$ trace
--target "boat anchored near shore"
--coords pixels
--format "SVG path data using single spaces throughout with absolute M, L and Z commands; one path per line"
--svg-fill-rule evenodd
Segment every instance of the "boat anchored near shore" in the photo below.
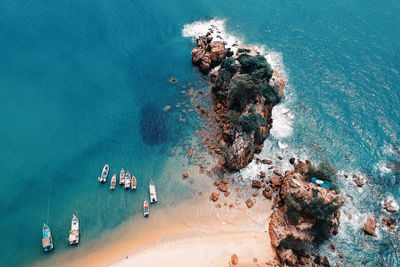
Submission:
M 130 182 L 131 188 L 132 190 L 136 190 L 137 186 L 137 182 L 136 178 L 132 173 L 131 180 L 131 184 Z
M 124 187 L 125 189 L 129 189 L 130 187 L 130 181 L 131 177 L 129 172 L 128 170 L 125 174 Z
M 99 178 L 98 176 L 98 181 L 102 183 L 105 183 L 107 178 L 109 174 L 109 166 L 110 165 L 106 164 L 103 169 L 102 172 L 101 176 Z
M 122 185 L 124 185 L 125 176 L 125 172 L 124 169 L 121 169 L 120 174 L 119 184 Z
M 79 243 L 79 221 L 77 217 L 73 214 L 73 217 L 71 223 L 71 229 L 69 235 L 69 241 L 70 245 L 77 244 Z
M 49 252 L 49 251 L 53 250 L 54 246 L 53 242 L 52 237 L 51 231 L 49 226 L 44 223 L 43 222 L 43 226 L 42 233 L 43 231 L 42 245 L 45 252 Z
M 144 217 L 147 217 L 149 214 L 149 206 L 147 200 L 145 200 L 143 206 L 143 211 Z
M 115 173 L 112 177 L 110 185 L 110 190 L 115 190 L 116 186 L 116 175 Z
M 150 202 L 153 203 L 157 202 L 156 188 L 154 183 L 152 180 L 149 185 L 150 198 Z

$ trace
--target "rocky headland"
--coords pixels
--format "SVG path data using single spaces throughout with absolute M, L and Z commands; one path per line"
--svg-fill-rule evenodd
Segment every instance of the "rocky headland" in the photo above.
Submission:
M 255 154 L 261 152 L 265 140 L 268 136 L 273 122 L 271 116 L 272 109 L 281 99 L 284 93 L 285 81 L 278 71 L 271 68 L 265 57 L 254 48 L 241 46 L 234 52 L 221 41 L 214 41 L 209 33 L 196 39 L 197 47 L 192 50 L 192 63 L 204 74 L 209 75 L 212 86 L 213 107 L 204 109 L 197 105 L 201 114 L 215 119 L 216 125 L 220 132 L 213 135 L 218 137 L 213 145 L 208 146 L 210 154 L 216 154 L 223 173 L 227 171 L 234 172 L 246 167 L 253 159 Z M 292 158 L 288 161 L 294 166 L 294 170 L 288 170 L 283 174 L 278 170 L 271 170 L 274 177 L 268 176 L 263 171 L 253 179 L 251 186 L 253 190 L 253 199 L 260 195 L 255 191 L 262 190 L 261 196 L 273 201 L 274 210 L 271 216 L 268 230 L 272 246 L 276 251 L 280 266 L 304 266 L 312 262 L 318 265 L 329 266 L 328 258 L 312 254 L 312 246 L 327 239 L 333 234 L 337 234 L 338 230 L 340 214 L 339 209 L 344 202 L 343 197 L 337 193 L 337 188 L 333 183 L 329 190 L 312 182 L 310 177 L 326 178 L 330 175 L 322 175 L 322 169 L 328 170 L 327 174 L 333 169 L 325 165 L 320 171 L 308 161 L 304 162 Z M 222 193 L 226 198 L 230 193 L 230 189 L 235 188 L 234 179 L 227 179 L 220 175 L 220 180 L 213 182 L 220 192 L 212 192 L 211 201 L 218 201 Z M 253 207 L 254 201 L 251 197 L 245 202 L 248 209 Z M 273 161 L 257 159 L 257 163 L 270 165 Z M 222 206 L 217 204 L 217 209 Z M 209 141 L 209 137 L 204 140 Z
M 264 140 L 268 137 L 272 124 L 271 112 L 273 106 L 277 104 L 283 96 L 285 83 L 284 79 L 277 71 L 272 69 L 265 57 L 252 47 L 239 47 L 235 54 L 220 41 L 213 41 L 212 37 L 208 34 L 197 39 L 197 47 L 192 50 L 192 63 L 204 74 L 208 74 L 213 68 L 220 66 L 218 71 L 211 73 L 212 93 L 215 100 L 214 109 L 216 115 L 215 120 L 219 125 L 222 132 L 217 146 L 221 151 L 223 168 L 230 171 L 237 171 L 248 165 L 252 160 L 255 154 L 261 151 Z

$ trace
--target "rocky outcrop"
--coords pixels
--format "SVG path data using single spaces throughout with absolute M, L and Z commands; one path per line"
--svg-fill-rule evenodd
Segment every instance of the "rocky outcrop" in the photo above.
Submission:
M 385 201 L 383 207 L 386 211 L 394 213 L 398 211 L 397 210 L 395 206 L 394 207 L 393 199 L 392 199 Z
M 233 54 L 230 49 L 225 47 L 224 43 L 220 41 L 212 41 L 213 38 L 209 36 L 202 36 L 197 39 L 197 47 L 192 50 L 192 61 L 193 65 L 197 66 L 203 74 L 208 74 L 211 69 L 219 65 L 223 59 L 224 59 L 228 56 L 232 56 Z
M 396 220 L 392 218 L 384 216 L 382 219 L 382 225 L 387 231 L 391 231 L 395 230 L 396 226 Z
M 269 230 L 271 245 L 275 248 L 283 266 L 293 266 L 300 263 L 306 252 L 312 243 L 319 242 L 333 234 L 337 234 L 340 215 L 339 208 L 344 202 L 344 198 L 333 191 L 319 186 L 307 180 L 308 164 L 300 161 L 295 165 L 294 171 L 287 171 L 280 185 L 276 183 L 280 188 L 278 207 L 272 214 L 270 219 Z M 278 182 L 279 177 L 275 177 Z
M 212 92 L 216 102 L 215 105 L 216 119 L 222 131 L 221 138 L 219 142 L 221 154 L 224 158 L 224 169 L 231 171 L 237 171 L 248 165 L 252 160 L 255 154 L 261 151 L 264 140 L 268 137 L 272 124 L 271 112 L 274 105 L 280 101 L 284 93 L 285 80 L 276 70 L 272 70 L 265 57 L 260 55 L 258 51 L 251 47 L 240 47 L 235 55 L 220 41 L 213 41 L 210 36 L 206 35 L 197 38 L 197 47 L 192 50 L 192 62 L 202 73 L 207 74 L 213 68 L 220 64 L 220 70 L 211 74 Z
M 376 223 L 377 223 L 376 219 L 371 217 L 368 217 L 367 220 L 362 227 L 362 230 L 366 233 L 370 235 L 375 237 L 377 236 L 375 231 L 376 227 Z

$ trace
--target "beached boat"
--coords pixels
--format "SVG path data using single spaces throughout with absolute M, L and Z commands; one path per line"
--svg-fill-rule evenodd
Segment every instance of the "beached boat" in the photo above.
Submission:
M 147 217 L 149 214 L 149 206 L 147 201 L 145 200 L 143 205 L 143 209 L 144 217 Z
M 105 183 L 107 178 L 109 174 L 109 166 L 110 165 L 106 164 L 103 169 L 102 172 L 101 176 L 99 178 L 98 176 L 98 181 L 104 183 Z
M 153 203 L 157 202 L 156 188 L 154 183 L 155 182 L 151 181 L 149 186 L 150 196 L 150 202 Z
M 71 223 L 71 229 L 69 235 L 69 241 L 70 245 L 77 244 L 78 244 L 79 240 L 79 221 L 77 217 L 73 214 L 73 217 Z
M 130 181 L 131 177 L 129 172 L 128 170 L 125 174 L 125 178 L 124 185 L 125 189 L 129 189 L 130 187 Z
M 134 190 L 136 190 L 137 186 L 137 182 L 135 177 L 132 173 L 131 182 L 130 186 L 131 184 L 131 189 Z
M 124 169 L 121 169 L 119 183 L 120 185 L 124 185 L 125 176 L 125 172 Z
M 51 231 L 49 227 L 49 226 L 44 223 L 43 226 L 43 232 L 42 245 L 45 252 L 47 252 L 51 251 L 54 247 L 54 246 L 52 238 Z
M 116 182 L 117 178 L 116 179 L 116 174 L 113 174 L 110 185 L 110 190 L 115 190 L 116 186 Z

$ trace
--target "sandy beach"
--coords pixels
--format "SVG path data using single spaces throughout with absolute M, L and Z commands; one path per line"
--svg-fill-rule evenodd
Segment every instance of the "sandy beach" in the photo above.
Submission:
M 271 201 L 261 197 L 257 200 L 252 208 L 247 208 L 244 200 L 239 198 L 233 193 L 228 197 L 223 197 L 220 207 L 210 201 L 208 196 L 198 196 L 193 199 L 184 201 L 175 206 L 159 208 L 152 206 L 152 212 L 148 220 L 139 216 L 100 238 L 94 243 L 81 246 L 79 252 L 70 251 L 53 258 L 51 262 L 44 261 L 39 265 L 76 266 L 204 266 L 230 266 L 230 260 L 233 253 L 237 254 L 239 261 L 238 266 L 265 266 L 265 262 L 274 259 L 275 255 L 271 247 L 267 231 L 268 221 L 271 210 Z

